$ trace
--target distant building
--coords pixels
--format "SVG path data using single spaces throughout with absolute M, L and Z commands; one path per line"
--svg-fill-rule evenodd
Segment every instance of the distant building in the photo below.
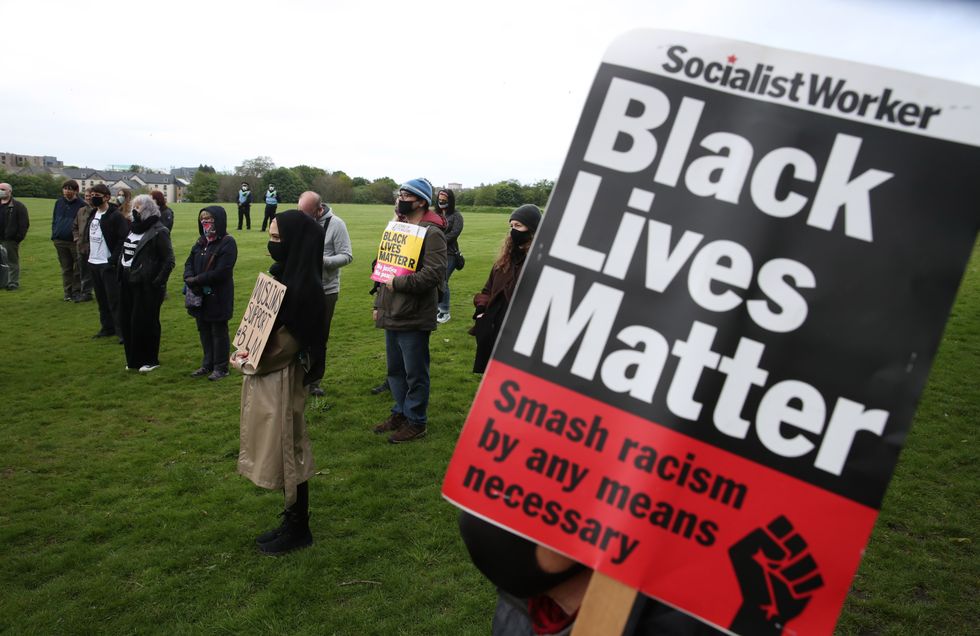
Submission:
M 178 179 L 182 179 L 190 183 L 198 170 L 198 167 L 182 167 L 180 168 L 173 168 L 170 170 L 170 174 Z
M 59 168 L 63 166 L 63 162 L 52 156 L 43 156 L 23 155 L 14 153 L 0 152 L 0 168 L 10 173 L 15 169 L 30 167 L 39 168 Z
M 462 184 L 457 182 L 451 182 L 446 186 L 455 193 L 461 192 L 463 188 Z

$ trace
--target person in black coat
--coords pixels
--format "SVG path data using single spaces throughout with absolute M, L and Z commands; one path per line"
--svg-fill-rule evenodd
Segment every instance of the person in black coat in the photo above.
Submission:
M 201 306 L 188 308 L 188 313 L 195 318 L 203 351 L 202 365 L 190 375 L 195 378 L 207 376 L 209 380 L 216 381 L 227 376 L 230 351 L 228 323 L 233 313 L 234 293 L 233 271 L 237 260 L 237 246 L 233 237 L 227 234 L 227 217 L 225 209 L 220 206 L 209 206 L 200 210 L 198 222 L 200 237 L 193 246 L 184 266 L 184 280 L 187 287 L 202 298 Z
M 160 365 L 159 354 L 161 334 L 160 311 L 165 295 L 167 282 L 175 264 L 173 251 L 169 232 L 161 221 L 160 210 L 150 195 L 138 195 L 132 202 L 133 221 L 123 242 L 117 261 L 117 274 L 120 285 L 120 311 L 122 334 L 126 356 L 126 369 L 148 374 Z
M 99 311 L 100 329 L 92 338 L 100 338 L 116 335 L 123 344 L 120 312 L 120 289 L 119 280 L 115 273 L 115 268 L 124 240 L 129 232 L 128 223 L 115 204 L 110 202 L 110 191 L 106 185 L 100 183 L 89 188 L 91 212 L 87 217 L 81 232 L 87 239 L 88 251 L 87 264 L 91 276 Z

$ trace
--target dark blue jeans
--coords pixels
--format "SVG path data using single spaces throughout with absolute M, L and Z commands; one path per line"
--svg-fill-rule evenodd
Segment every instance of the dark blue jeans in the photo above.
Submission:
M 449 280 L 456 267 L 456 255 L 451 253 L 447 255 L 447 263 L 444 292 L 441 302 L 438 303 L 438 311 L 442 313 L 450 313 L 450 297 Z
M 429 348 L 430 331 L 396 331 L 386 330 L 386 348 L 388 381 L 395 403 L 391 409 L 393 413 L 402 413 L 412 424 L 424 426 L 427 421 L 426 411 L 429 399 L 430 383 L 429 365 L 430 361 Z

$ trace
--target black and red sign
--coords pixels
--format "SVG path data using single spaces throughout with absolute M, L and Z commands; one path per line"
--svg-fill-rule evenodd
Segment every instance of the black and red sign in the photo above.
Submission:
M 457 505 L 573 557 L 658 599 L 736 633 L 831 633 L 906 436 L 977 232 L 980 195 L 980 123 L 968 114 L 980 106 L 979 89 L 909 74 L 683 33 L 639 30 L 616 41 L 603 60 L 490 363 L 447 473 L 442 493 Z

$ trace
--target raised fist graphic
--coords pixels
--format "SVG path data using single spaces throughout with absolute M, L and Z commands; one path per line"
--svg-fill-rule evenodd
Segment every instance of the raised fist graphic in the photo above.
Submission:
M 798 534 L 785 516 L 780 516 L 763 528 L 758 528 L 730 547 L 729 554 L 742 594 L 743 602 L 729 629 L 739 634 L 781 634 L 787 622 L 802 613 L 814 592 L 824 585 L 817 564 L 809 553 L 806 541 Z

